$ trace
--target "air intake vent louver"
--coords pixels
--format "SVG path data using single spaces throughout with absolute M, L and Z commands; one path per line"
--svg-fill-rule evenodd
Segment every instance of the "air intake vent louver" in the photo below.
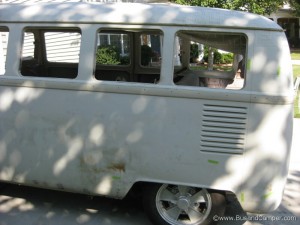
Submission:
M 244 150 L 245 133 L 246 129 L 247 113 L 247 107 L 227 106 L 219 105 L 215 105 L 205 104 L 203 112 L 203 121 L 201 137 L 201 151 L 206 152 L 226 153 L 233 154 L 242 154 Z

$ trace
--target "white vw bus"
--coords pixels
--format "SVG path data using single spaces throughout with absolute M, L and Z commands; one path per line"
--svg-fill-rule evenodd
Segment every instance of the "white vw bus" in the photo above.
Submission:
M 134 188 L 139 187 L 143 192 L 145 209 L 154 224 L 189 225 L 213 223 L 212 216 L 224 214 L 226 193 L 235 194 L 245 211 L 265 213 L 275 209 L 280 203 L 287 175 L 292 133 L 293 85 L 289 47 L 283 29 L 267 18 L 247 13 L 217 9 L 161 4 L 125 4 L 51 3 L 45 4 L 0 4 L 0 181 L 5 182 L 123 199 Z

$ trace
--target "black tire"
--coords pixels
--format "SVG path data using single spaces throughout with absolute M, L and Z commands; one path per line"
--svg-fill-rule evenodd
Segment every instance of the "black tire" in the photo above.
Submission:
M 189 187 L 175 185 L 157 184 L 149 184 L 144 188 L 143 195 L 143 203 L 144 209 L 150 220 L 155 225 L 210 225 L 218 223 L 212 218 L 223 216 L 225 211 L 226 201 L 224 193 L 216 191 L 209 191 L 205 189 Z M 172 213 L 176 211 L 176 216 Z M 164 198 L 167 200 L 159 200 Z
M 0 191 L 4 190 L 7 186 L 7 183 L 0 182 Z

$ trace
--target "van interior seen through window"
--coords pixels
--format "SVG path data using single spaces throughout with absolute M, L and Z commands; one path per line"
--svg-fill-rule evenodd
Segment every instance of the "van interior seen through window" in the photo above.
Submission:
M 24 76 L 49 77 L 58 78 L 66 78 L 73 79 L 77 77 L 78 69 L 80 45 L 81 43 L 81 35 L 79 30 L 57 30 L 33 28 L 27 28 L 24 33 L 22 54 L 21 67 L 21 74 Z
M 236 90 L 244 88 L 245 73 L 246 39 L 244 35 L 238 34 L 232 34 L 196 31 L 179 31 L 177 34 L 175 44 L 174 65 L 174 83 L 178 85 L 191 86 L 196 86 L 212 88 L 234 89 Z
M 160 77 L 161 61 L 162 37 L 163 37 L 161 31 L 129 30 L 100 30 L 97 35 L 96 63 L 95 76 L 96 80 L 111 81 L 134 82 L 149 83 L 157 83 Z

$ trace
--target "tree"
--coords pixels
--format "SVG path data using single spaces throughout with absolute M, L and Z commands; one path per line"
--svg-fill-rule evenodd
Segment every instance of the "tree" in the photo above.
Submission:
M 259 14 L 268 15 L 276 11 L 279 7 L 283 6 L 286 1 L 284 0 L 171 0 L 171 2 L 174 2 L 179 4 L 196 6 L 211 7 L 228 9 L 245 11 L 254 13 Z M 292 0 L 290 1 L 300 2 L 300 0 Z
M 289 0 L 289 3 L 292 9 L 294 9 L 294 12 L 295 16 L 300 16 L 300 0 Z

